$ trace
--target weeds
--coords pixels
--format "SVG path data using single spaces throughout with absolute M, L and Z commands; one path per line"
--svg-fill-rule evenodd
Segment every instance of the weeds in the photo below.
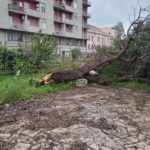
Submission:
M 130 82 L 112 82 L 112 86 L 117 86 L 131 88 L 138 88 L 146 90 L 150 90 L 150 85 L 149 85 L 145 83 L 132 82 L 134 81 Z
M 6 103 L 18 100 L 23 100 L 31 97 L 31 96 L 47 94 L 49 93 L 56 92 L 64 90 L 70 89 L 74 86 L 74 82 L 64 83 L 57 84 L 53 83 L 52 85 L 48 85 L 44 86 L 36 87 L 29 84 L 29 81 L 31 77 L 31 75 L 22 75 L 18 77 L 14 76 L 2 77 L 0 79 L 1 84 L 0 89 L 0 104 Z M 44 75 L 42 74 L 38 74 L 34 75 L 37 79 L 39 79 Z

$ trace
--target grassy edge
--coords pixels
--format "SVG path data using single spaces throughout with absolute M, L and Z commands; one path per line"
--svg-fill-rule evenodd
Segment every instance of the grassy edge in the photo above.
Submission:
M 0 104 L 3 104 L 11 102 L 20 100 L 24 100 L 32 97 L 33 96 L 38 96 L 51 93 L 57 92 L 69 89 L 72 89 L 74 86 L 75 85 L 74 82 L 62 83 L 57 83 L 59 84 L 54 83 L 50 85 L 41 86 L 37 87 L 34 86 L 29 84 L 29 82 L 32 76 L 36 77 L 37 80 L 41 80 L 39 79 L 44 75 L 42 74 L 39 74 L 35 75 L 22 75 L 18 77 L 14 76 L 2 77 L 0 77 L 1 86 L 0 87 Z
M 132 88 L 136 88 L 144 90 L 150 90 L 150 85 L 149 85 L 145 83 L 132 82 L 134 81 L 130 82 L 112 82 L 112 84 L 110 85 L 119 87 Z

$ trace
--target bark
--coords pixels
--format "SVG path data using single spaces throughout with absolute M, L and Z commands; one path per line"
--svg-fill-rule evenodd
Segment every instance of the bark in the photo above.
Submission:
M 76 71 L 72 70 L 67 70 L 69 71 L 64 71 L 54 72 L 51 77 L 51 79 L 58 83 L 61 82 L 66 82 L 75 80 L 79 78 L 80 78 L 82 77 L 78 75 L 80 74 Z
M 112 82 L 107 79 L 101 77 L 97 77 L 92 75 L 87 75 L 83 77 L 88 80 L 89 83 L 95 83 L 99 85 L 108 85 Z

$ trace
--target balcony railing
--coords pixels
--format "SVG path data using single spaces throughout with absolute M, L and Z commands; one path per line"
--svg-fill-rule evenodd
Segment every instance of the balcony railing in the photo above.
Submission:
M 56 1 L 54 1 L 54 6 L 60 8 L 61 9 L 65 9 L 65 3 L 60 2 Z
M 64 32 L 59 30 L 55 30 L 55 35 L 62 36 L 64 36 Z
M 22 9 L 18 6 L 20 5 L 14 4 L 8 4 L 8 9 L 10 10 L 21 11 L 22 13 Z
M 65 19 L 65 23 L 68 24 L 73 25 L 73 23 L 74 23 L 72 19 Z
M 88 0 L 83 0 L 83 5 L 87 7 L 91 7 L 91 2 Z
M 21 24 L 12 23 L 10 27 L 13 29 L 22 30 L 24 29 L 24 26 Z
M 59 22 L 63 22 L 63 18 L 59 16 L 54 15 L 54 20 Z
M 83 24 L 83 28 L 86 28 L 87 30 L 88 26 L 87 24 Z
M 41 28 L 38 26 L 31 26 L 31 25 L 27 27 L 27 30 L 31 32 L 38 32 Z
M 65 10 L 70 12 L 74 12 L 74 8 L 71 6 L 65 4 L 65 2 L 61 2 L 55 1 L 54 3 L 54 7 L 60 9 L 61 10 Z
M 31 9 L 24 9 L 24 12 L 28 15 L 40 18 L 40 11 L 35 10 Z
M 88 39 L 88 35 L 87 34 L 83 34 L 83 39 L 87 39 L 86 40 Z
M 91 18 L 91 14 L 86 12 L 83 12 L 83 17 L 87 18 Z

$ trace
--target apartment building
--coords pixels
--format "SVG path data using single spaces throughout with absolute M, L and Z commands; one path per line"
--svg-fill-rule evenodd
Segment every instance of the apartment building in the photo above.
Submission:
M 65 56 L 69 55 L 70 49 L 78 47 L 84 52 L 86 48 L 87 36 L 87 20 L 92 16 L 88 12 L 88 8 L 92 4 L 87 0 L 1 0 L 0 11 L 0 21 L 1 19 L 0 28 L 0 44 L 4 44 L 10 47 L 15 47 L 20 45 L 26 41 L 26 35 L 30 35 L 37 32 L 41 29 L 43 34 L 54 35 L 56 38 L 58 44 L 57 49 L 57 54 L 60 55 L 65 55 Z
M 87 52 L 90 53 L 96 52 L 96 47 L 108 47 L 113 46 L 113 43 L 114 39 L 117 35 L 117 31 L 116 29 L 112 27 L 100 28 L 90 25 L 88 25 L 87 36 L 88 34 L 87 48 Z

